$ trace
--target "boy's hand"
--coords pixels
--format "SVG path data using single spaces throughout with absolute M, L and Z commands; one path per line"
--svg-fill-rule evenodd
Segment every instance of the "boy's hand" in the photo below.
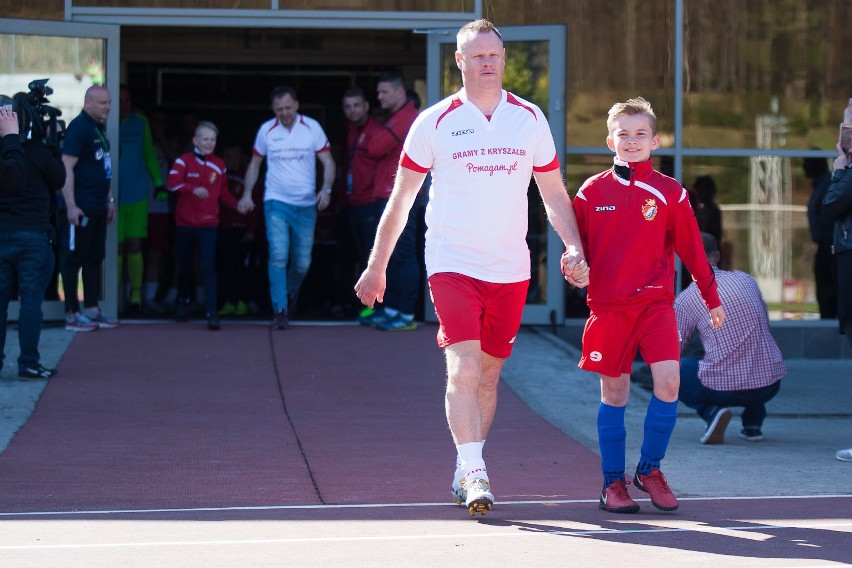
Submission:
M 711 323 L 714 328 L 720 328 L 724 322 L 725 316 L 724 308 L 720 305 L 719 307 L 710 310 L 710 315 Z

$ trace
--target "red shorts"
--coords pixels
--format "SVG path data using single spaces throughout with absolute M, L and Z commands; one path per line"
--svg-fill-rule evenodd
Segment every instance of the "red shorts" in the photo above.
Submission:
M 458 273 L 437 273 L 429 277 L 430 294 L 440 326 L 437 336 L 438 345 L 442 348 L 462 341 L 478 340 L 482 351 L 496 358 L 508 358 L 511 354 L 516 335 L 519 330 L 530 280 L 504 284 L 484 282 Z
M 581 369 L 612 377 L 617 377 L 625 373 L 630 373 L 638 349 L 647 364 L 670 360 L 679 360 L 680 346 L 674 307 L 668 305 L 653 305 L 638 310 L 591 313 L 584 330 L 582 344 L 583 350 L 579 365 Z

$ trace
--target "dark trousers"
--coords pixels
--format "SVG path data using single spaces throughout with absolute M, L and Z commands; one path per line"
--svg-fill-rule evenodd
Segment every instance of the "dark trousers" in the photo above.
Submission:
M 416 208 L 412 207 L 405 227 L 397 242 L 388 265 L 387 274 L 387 289 L 384 295 L 384 306 L 394 309 L 407 314 L 414 314 L 416 308 L 420 278 L 420 268 L 417 257 L 416 245 L 417 239 L 417 229 Z M 387 204 L 387 200 L 382 200 L 382 211 Z
M 3 364 L 7 327 L 8 307 L 16 289 L 20 300 L 18 327 L 20 354 L 18 361 L 19 370 L 39 364 L 40 359 L 38 348 L 43 319 L 42 304 L 46 287 L 52 275 L 54 264 L 54 256 L 51 240 L 47 232 L 13 231 L 0 231 L 0 369 Z
M 192 228 L 188 227 L 176 227 L 176 244 L 179 262 L 179 301 L 189 301 L 192 297 L 194 282 L 193 278 L 194 268 L 194 251 L 197 244 L 199 252 L 200 265 L 204 286 L 205 308 L 207 314 L 217 314 L 217 281 L 215 257 L 216 253 L 217 227 Z
M 814 274 L 817 300 L 821 319 L 833 319 L 837 317 L 837 275 L 836 262 L 831 250 L 831 241 L 817 243 L 817 249 L 814 260 Z
M 708 424 L 715 407 L 743 407 L 742 422 L 743 428 L 761 428 L 767 414 L 765 404 L 779 392 L 780 386 L 780 380 L 770 385 L 755 389 L 732 391 L 722 391 L 709 389 L 700 382 L 698 376 L 698 358 L 682 357 L 680 367 L 680 380 L 679 401 L 695 410 Z
M 60 271 L 62 278 L 66 312 L 73 313 L 81 311 L 78 296 L 78 276 L 81 270 L 85 308 L 97 308 L 101 295 L 102 267 L 105 256 L 105 250 L 107 223 L 107 210 L 84 211 L 86 224 L 70 225 L 64 212 L 60 213 Z

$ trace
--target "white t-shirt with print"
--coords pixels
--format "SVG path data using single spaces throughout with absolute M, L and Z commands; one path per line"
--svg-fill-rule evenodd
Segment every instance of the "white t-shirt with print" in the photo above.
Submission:
M 428 275 L 443 272 L 456 272 L 491 283 L 519 282 L 530 278 L 530 258 L 526 240 L 528 224 L 527 193 L 533 171 L 548 171 L 559 168 L 553 137 L 546 118 L 538 107 L 506 91 L 502 91 L 502 99 L 489 119 L 468 98 L 463 90 L 424 111 L 413 124 L 404 144 L 401 165 L 419 172 L 432 171 L 432 181 L 426 215 L 427 226 L 425 257 Z

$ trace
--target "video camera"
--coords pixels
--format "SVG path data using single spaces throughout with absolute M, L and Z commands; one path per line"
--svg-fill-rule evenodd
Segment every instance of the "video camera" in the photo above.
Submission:
M 11 98 L 0 96 L 4 105 L 9 106 L 18 114 L 20 137 L 22 142 L 29 140 L 44 140 L 50 148 L 58 148 L 65 129 L 65 122 L 57 118 L 62 114 L 60 110 L 47 104 L 49 101 L 48 96 L 53 94 L 53 89 L 47 86 L 48 79 L 38 79 L 30 82 L 28 86 L 29 92 L 25 93 L 18 93 Z

